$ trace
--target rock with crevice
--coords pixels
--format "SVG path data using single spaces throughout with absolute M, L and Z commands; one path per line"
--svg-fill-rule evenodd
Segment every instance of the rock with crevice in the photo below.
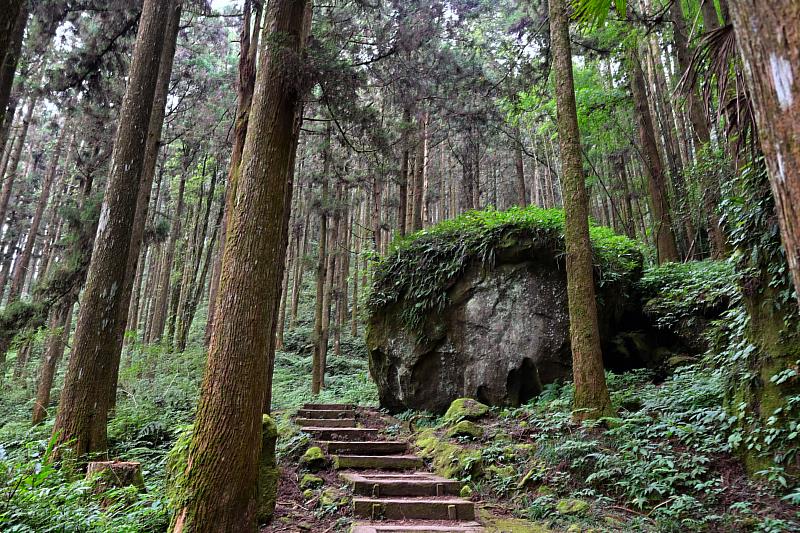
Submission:
M 367 335 L 371 373 L 378 387 L 381 406 L 393 412 L 414 409 L 443 413 L 455 398 L 470 397 L 489 405 L 519 406 L 539 394 L 548 383 L 572 379 L 565 264 L 559 250 L 542 246 L 537 240 L 520 238 L 498 250 L 491 267 L 479 262 L 466 267 L 447 288 L 446 303 L 440 312 L 428 312 L 422 331 L 412 331 L 404 317 L 413 303 L 401 298 L 370 314 Z M 619 277 L 619 282 L 606 282 L 597 287 L 599 318 L 605 355 L 613 369 L 618 354 L 616 335 L 635 323 L 631 316 L 642 317 L 639 301 L 630 296 L 632 283 L 639 273 L 631 272 Z M 627 352 L 616 361 L 622 367 L 643 366 L 636 348 L 626 343 Z

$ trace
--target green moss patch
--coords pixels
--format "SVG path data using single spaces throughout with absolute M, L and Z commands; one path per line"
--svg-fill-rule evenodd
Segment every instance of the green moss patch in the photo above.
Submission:
M 489 410 L 488 406 L 473 399 L 469 398 L 460 398 L 453 401 L 443 417 L 445 422 L 451 423 L 466 420 L 476 420 L 487 414 Z
M 367 301 L 368 312 L 375 313 L 395 303 L 402 303 L 402 320 L 411 331 L 421 332 L 428 312 L 443 310 L 448 302 L 447 290 L 456 278 L 470 266 L 477 263 L 489 268 L 494 265 L 497 257 L 505 251 L 526 248 L 531 258 L 540 253 L 547 253 L 551 257 L 561 257 L 564 252 L 564 211 L 559 209 L 543 209 L 531 206 L 500 211 L 492 209 L 469 212 L 393 242 L 388 254 L 375 265 L 372 288 Z M 600 283 L 632 278 L 641 271 L 643 259 L 640 245 L 631 239 L 615 234 L 610 228 L 593 226 L 589 229 Z

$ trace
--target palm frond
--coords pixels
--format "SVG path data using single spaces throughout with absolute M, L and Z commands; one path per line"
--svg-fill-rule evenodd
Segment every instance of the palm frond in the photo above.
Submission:
M 732 25 L 729 24 L 708 32 L 701 37 L 687 67 L 678 84 L 678 91 L 689 94 L 697 90 L 701 93 L 704 110 L 709 120 L 719 121 L 725 117 L 725 135 L 737 136 L 738 149 L 743 148 L 745 142 L 754 143 L 757 139 L 757 131 L 755 127 L 751 98 L 745 84 L 737 51 L 736 36 Z M 715 113 L 713 104 L 715 95 L 720 103 Z
M 573 19 L 586 26 L 595 28 L 603 26 L 610 12 L 613 3 L 617 12 L 624 15 L 627 8 L 627 0 L 572 0 L 573 15 Z

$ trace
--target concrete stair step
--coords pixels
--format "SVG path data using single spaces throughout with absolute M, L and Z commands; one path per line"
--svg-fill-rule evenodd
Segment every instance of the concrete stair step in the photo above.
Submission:
M 355 411 L 351 409 L 331 409 L 327 410 L 319 409 L 300 409 L 297 414 L 297 417 L 301 418 L 316 419 L 332 419 L 355 418 Z
M 470 501 L 455 497 L 443 498 L 389 498 L 385 499 L 354 497 L 353 502 L 354 517 L 365 518 L 372 520 L 414 520 L 418 519 L 427 520 L 474 521 L 475 517 L 474 504 Z
M 350 533 L 483 533 L 485 530 L 478 522 L 445 522 L 441 521 L 433 522 L 428 521 L 408 523 L 404 522 L 368 522 L 354 523 Z
M 354 404 L 336 403 L 327 404 L 317 403 L 307 403 L 303 405 L 303 409 L 310 410 L 354 410 Z
M 325 441 L 318 444 L 329 454 L 338 455 L 342 454 L 351 455 L 403 455 L 408 449 L 408 444 L 404 441 L 354 441 L 350 442 L 344 441 Z
M 357 428 L 351 427 L 347 428 L 315 427 L 304 427 L 303 431 L 311 434 L 317 441 L 362 441 L 376 438 L 380 430 L 373 428 Z
M 345 472 L 339 476 L 350 485 L 354 494 L 362 496 L 370 496 L 374 498 L 385 497 L 413 497 L 436 496 L 458 496 L 463 485 L 461 482 L 447 479 L 431 474 L 418 472 L 409 474 L 366 474 Z
M 339 470 L 348 469 L 366 469 L 389 470 L 407 470 L 420 468 L 424 468 L 424 462 L 418 456 L 412 455 L 333 455 L 334 468 Z
M 295 421 L 299 426 L 306 428 L 306 427 L 323 428 L 352 428 L 356 427 L 356 421 L 354 418 L 338 419 L 320 419 L 300 418 L 296 418 Z

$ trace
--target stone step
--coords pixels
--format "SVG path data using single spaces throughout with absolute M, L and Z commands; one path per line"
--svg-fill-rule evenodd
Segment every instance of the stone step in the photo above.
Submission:
M 301 418 L 316 419 L 332 419 L 355 418 L 355 411 L 351 409 L 332 409 L 328 410 L 316 409 L 300 409 L 297 414 L 297 417 Z
M 331 404 L 311 403 L 307 403 L 303 405 L 303 409 L 310 410 L 354 410 L 354 404 L 335 403 Z
M 393 497 L 458 496 L 463 485 L 461 482 L 447 479 L 431 474 L 421 472 L 410 474 L 366 474 L 345 472 L 339 476 L 350 485 L 354 494 L 362 496 L 370 496 L 374 498 L 383 497 Z
M 455 497 L 433 499 L 429 498 L 391 498 L 383 499 L 355 497 L 353 501 L 354 516 L 374 520 L 414 520 L 418 519 L 427 520 L 449 520 L 454 521 L 461 520 L 470 521 L 475 520 L 474 504 L 470 501 Z
M 416 521 L 412 523 L 396 522 L 369 522 L 355 523 L 349 533 L 482 533 L 486 530 L 477 522 L 445 522 L 441 521 L 435 522 L 422 522 Z
M 417 469 L 425 467 L 422 459 L 415 455 L 334 455 L 333 460 L 334 468 L 339 470 L 350 469 L 403 470 Z
M 408 444 L 404 441 L 354 441 L 350 442 L 344 441 L 325 441 L 318 444 L 329 454 L 338 455 L 344 454 L 349 455 L 404 455 L 408 448 Z
M 379 430 L 374 428 L 354 428 L 308 427 L 304 427 L 303 431 L 309 433 L 318 441 L 364 441 L 378 436 Z
M 354 418 L 338 419 L 320 419 L 296 418 L 295 420 L 296 424 L 304 428 L 314 427 L 315 428 L 352 428 L 356 427 L 356 421 Z

